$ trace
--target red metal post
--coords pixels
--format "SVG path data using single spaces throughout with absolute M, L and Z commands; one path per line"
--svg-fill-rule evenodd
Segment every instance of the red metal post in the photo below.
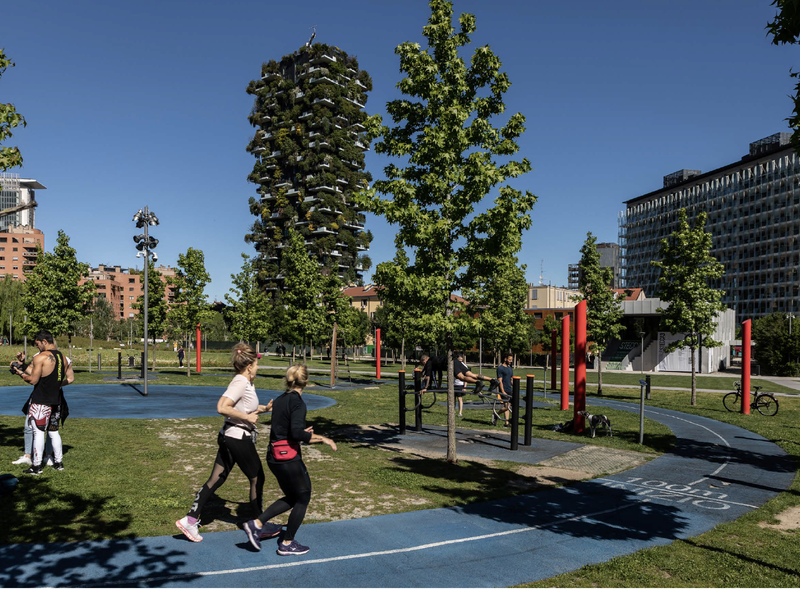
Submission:
M 742 339 L 742 375 L 741 379 L 742 395 L 742 412 L 745 416 L 750 414 L 750 387 L 751 365 L 751 320 L 748 319 L 742 323 L 743 328 Z
M 584 417 L 576 413 L 579 411 L 585 411 L 586 407 L 586 357 L 587 301 L 583 300 L 575 307 L 575 340 L 574 369 L 574 409 L 573 426 L 575 433 L 582 433 L 584 429 Z
M 557 362 L 557 339 L 558 333 L 557 329 L 553 329 L 551 333 L 551 391 L 556 392 L 557 383 L 556 374 Z
M 379 381 L 381 377 L 381 351 L 380 347 L 381 341 L 381 331 L 378 327 L 376 330 L 376 377 Z
M 196 369 L 197 373 L 201 373 L 201 325 L 199 322 L 197 325 L 196 338 L 197 336 L 196 351 Z
M 568 410 L 569 383 L 569 376 L 570 322 L 570 318 L 567 313 L 562 319 L 562 336 L 561 359 L 561 410 Z

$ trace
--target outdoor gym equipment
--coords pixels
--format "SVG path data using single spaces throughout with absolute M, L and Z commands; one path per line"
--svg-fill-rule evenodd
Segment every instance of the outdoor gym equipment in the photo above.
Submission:
M 424 401 L 421 391 L 421 369 L 415 369 L 413 389 L 406 387 L 406 371 L 398 371 L 399 417 L 399 423 L 400 435 L 405 435 L 407 430 L 406 413 L 411 411 L 415 413 L 414 431 L 422 431 L 422 410 L 431 408 L 437 401 L 437 393 L 447 393 L 447 388 L 428 389 L 426 393 L 431 395 L 428 401 Z M 515 376 L 512 380 L 512 391 L 511 395 L 495 392 L 480 392 L 476 395 L 484 402 L 491 403 L 492 415 L 497 419 L 503 419 L 505 405 L 510 404 L 511 415 L 510 450 L 518 450 L 518 443 L 520 415 L 520 377 Z M 524 446 L 532 446 L 532 413 L 534 390 L 534 375 L 527 375 L 526 388 L 526 408 L 524 422 Z M 407 395 L 414 395 L 414 403 L 410 408 L 407 402 Z M 469 394 L 475 394 L 468 391 L 464 391 Z

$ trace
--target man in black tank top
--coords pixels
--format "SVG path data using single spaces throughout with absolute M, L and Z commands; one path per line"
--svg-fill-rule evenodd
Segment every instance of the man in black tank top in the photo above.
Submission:
M 26 382 L 35 385 L 30 400 L 30 407 L 26 418 L 33 425 L 34 439 L 32 459 L 33 466 L 24 473 L 35 475 L 42 474 L 42 458 L 45 442 L 45 432 L 50 438 L 54 452 L 54 469 L 63 470 L 63 459 L 62 444 L 58 428 L 60 413 L 63 397 L 61 389 L 74 381 L 74 374 L 71 366 L 57 349 L 52 334 L 46 331 L 41 331 L 34 336 L 34 342 L 40 353 L 34 356 L 30 364 L 21 368 L 15 368 L 15 372 Z

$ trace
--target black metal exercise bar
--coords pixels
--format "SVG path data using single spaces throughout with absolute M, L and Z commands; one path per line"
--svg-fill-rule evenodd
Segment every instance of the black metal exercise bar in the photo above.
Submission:
M 525 399 L 526 403 L 525 414 L 524 437 L 523 445 L 528 446 L 532 446 L 532 434 L 533 402 L 534 383 L 535 375 L 527 375 L 526 386 L 526 395 Z
M 520 386 L 520 377 L 514 376 L 512 379 L 512 390 L 511 413 L 511 432 L 510 449 L 515 452 L 518 448 L 518 436 L 519 414 Z
M 422 371 L 418 367 L 414 372 L 414 389 L 416 397 L 415 400 L 415 431 L 422 431 L 422 409 L 420 400 L 421 394 L 421 377 Z
M 403 370 L 398 372 L 399 388 L 399 423 L 400 435 L 406 435 L 406 403 L 405 398 L 406 394 L 405 387 L 405 371 Z

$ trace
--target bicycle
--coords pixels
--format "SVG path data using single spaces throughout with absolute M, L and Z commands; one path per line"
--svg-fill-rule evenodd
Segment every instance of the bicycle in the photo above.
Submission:
M 773 416 L 777 414 L 779 406 L 777 399 L 770 393 L 761 393 L 760 390 L 764 387 L 758 386 L 754 386 L 755 391 L 752 396 L 750 407 L 765 416 Z M 737 381 L 734 384 L 736 391 L 726 394 L 723 398 L 723 404 L 728 411 L 732 412 L 736 412 L 740 411 L 742 402 L 741 382 Z

